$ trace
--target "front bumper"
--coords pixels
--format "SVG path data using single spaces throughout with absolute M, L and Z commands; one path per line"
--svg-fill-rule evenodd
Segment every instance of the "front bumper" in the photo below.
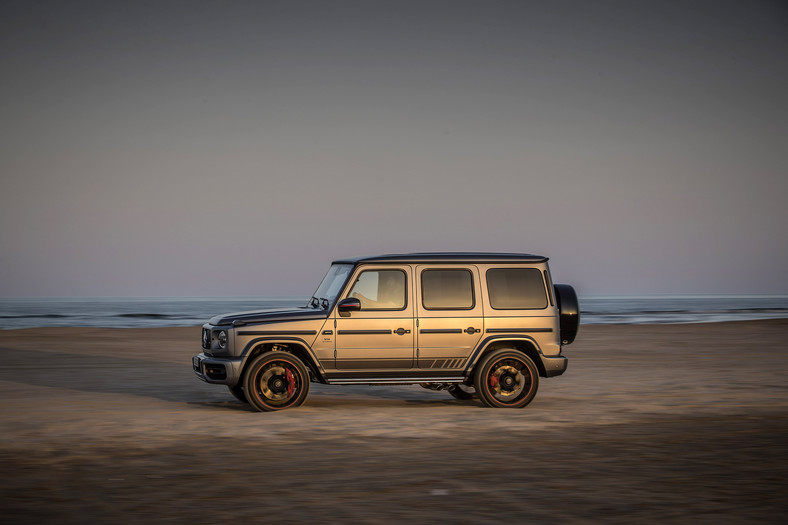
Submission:
M 192 357 L 193 371 L 198 378 L 208 383 L 217 384 L 236 385 L 240 377 L 241 367 L 243 362 L 242 358 L 215 358 L 202 353 Z

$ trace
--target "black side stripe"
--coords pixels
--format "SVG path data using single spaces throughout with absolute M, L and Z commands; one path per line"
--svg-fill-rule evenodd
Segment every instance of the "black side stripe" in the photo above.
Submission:
M 551 328 L 489 328 L 491 329 L 486 329 L 486 333 L 523 333 L 546 332 L 551 332 L 554 330 Z
M 388 334 L 392 334 L 392 330 L 338 330 L 336 334 L 343 335 L 375 335 Z
M 426 334 L 450 334 L 461 333 L 464 331 L 461 329 L 420 329 L 419 333 Z
M 279 336 L 294 335 L 316 335 L 318 331 L 310 330 L 292 330 L 288 331 L 239 331 L 238 335 L 242 336 L 275 335 Z

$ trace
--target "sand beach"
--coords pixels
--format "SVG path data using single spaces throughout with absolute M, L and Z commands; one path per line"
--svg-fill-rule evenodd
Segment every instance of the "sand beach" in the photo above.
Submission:
M 280 413 L 257 413 L 234 399 L 224 387 L 203 384 L 192 375 L 189 358 L 199 350 L 199 328 L 108 329 L 104 328 L 37 328 L 0 332 L 0 436 L 0 508 L 6 523 L 218 523 L 394 522 L 519 523 L 718 523 L 779 522 L 788 511 L 788 320 L 670 325 L 586 325 L 565 352 L 570 361 L 566 375 L 542 380 L 535 402 L 523 410 L 496 410 L 416 386 L 375 387 L 314 385 L 305 406 Z

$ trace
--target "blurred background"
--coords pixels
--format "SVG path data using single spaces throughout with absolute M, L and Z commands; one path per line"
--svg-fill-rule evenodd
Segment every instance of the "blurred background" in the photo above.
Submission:
M 102 296 L 309 296 L 333 258 L 381 253 L 444 250 L 526 252 L 550 256 L 555 281 L 573 283 L 581 294 L 788 293 L 786 258 L 788 135 L 788 6 L 780 1 L 646 1 L 554 2 L 396 1 L 268 2 L 234 1 L 89 2 L 3 1 L 0 10 L 0 297 Z

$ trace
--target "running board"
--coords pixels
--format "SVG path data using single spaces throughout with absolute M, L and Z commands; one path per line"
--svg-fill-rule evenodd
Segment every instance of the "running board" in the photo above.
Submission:
M 461 376 L 455 377 L 444 377 L 432 378 L 428 377 L 416 378 L 411 377 L 399 378 L 363 378 L 341 379 L 331 379 L 327 380 L 327 384 L 347 385 L 356 384 L 368 385 L 377 384 L 385 385 L 400 384 L 438 383 L 461 383 L 466 380 Z

